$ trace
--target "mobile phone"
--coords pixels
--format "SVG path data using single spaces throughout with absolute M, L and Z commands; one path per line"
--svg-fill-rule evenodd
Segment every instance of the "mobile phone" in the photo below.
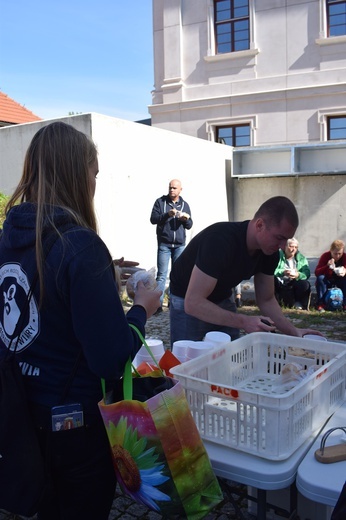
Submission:
M 268 326 L 272 326 L 272 325 L 269 321 L 265 319 L 261 319 L 261 322 Z
M 261 322 L 268 326 L 273 327 L 275 326 L 273 325 L 269 322 L 269 321 L 265 319 L 261 319 Z M 269 332 L 275 333 L 275 330 L 273 330 Z
M 61 431 L 73 429 L 81 427 L 84 425 L 84 417 L 82 405 L 79 403 L 75 403 L 52 407 L 51 411 L 52 423 L 52 432 Z

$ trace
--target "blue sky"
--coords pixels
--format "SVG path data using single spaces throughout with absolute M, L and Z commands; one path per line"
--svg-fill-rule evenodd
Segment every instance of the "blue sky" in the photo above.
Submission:
M 153 78 L 152 0 L 0 0 L 1 21 L 0 40 L 0 90 L 16 101 L 44 119 L 67 116 L 69 112 L 94 112 L 129 120 L 150 118 L 147 107 L 152 102 Z

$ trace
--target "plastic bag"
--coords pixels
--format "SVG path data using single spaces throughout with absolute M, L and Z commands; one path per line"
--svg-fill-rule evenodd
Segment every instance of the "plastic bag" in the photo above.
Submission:
M 154 289 L 158 286 L 157 285 L 155 274 L 155 267 L 152 267 L 149 271 L 142 270 L 138 271 L 132 274 L 128 279 L 126 283 L 126 290 L 129 298 L 134 299 L 135 294 L 137 287 L 138 281 L 142 281 L 147 288 Z
M 304 379 L 309 376 L 316 371 L 319 367 L 316 365 L 311 366 L 306 369 L 301 365 L 297 363 L 293 362 L 292 363 L 288 363 L 283 366 L 279 377 L 276 382 L 275 386 L 280 385 L 284 385 L 288 383 L 295 382 L 299 383 Z

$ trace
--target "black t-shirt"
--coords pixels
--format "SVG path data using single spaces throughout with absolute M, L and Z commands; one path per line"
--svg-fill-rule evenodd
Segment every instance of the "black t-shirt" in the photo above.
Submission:
M 171 293 L 177 296 L 185 297 L 186 292 L 194 265 L 207 275 L 217 279 L 217 283 L 213 291 L 208 298 L 212 302 L 217 303 L 230 296 L 234 287 L 244 280 L 250 279 L 255 274 L 260 272 L 272 276 L 279 261 L 279 252 L 266 256 L 260 249 L 251 257 L 247 251 L 246 238 L 249 221 L 242 222 L 221 222 L 213 224 L 203 230 L 193 238 L 180 256 L 173 264 L 170 277 L 171 281 L 170 288 Z

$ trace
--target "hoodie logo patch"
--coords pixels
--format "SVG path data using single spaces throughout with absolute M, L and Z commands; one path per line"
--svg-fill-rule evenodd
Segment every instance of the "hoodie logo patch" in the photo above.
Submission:
M 38 307 L 34 296 L 31 297 L 28 307 L 27 300 L 30 284 L 26 274 L 18 263 L 8 263 L 0 266 L 0 338 L 7 348 L 11 345 L 10 349 L 14 350 L 16 344 L 18 341 L 17 352 L 24 350 L 32 343 L 39 333 L 39 320 Z

